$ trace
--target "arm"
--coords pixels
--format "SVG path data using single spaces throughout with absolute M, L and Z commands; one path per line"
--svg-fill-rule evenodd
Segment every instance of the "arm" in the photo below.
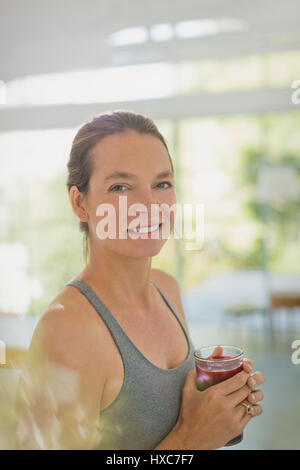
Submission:
M 21 375 L 20 381 L 17 393 L 16 414 L 16 449 L 92 449 L 97 438 L 101 401 L 104 385 L 105 375 L 99 364 L 99 354 L 96 347 L 100 343 L 97 328 L 88 321 L 62 307 L 55 309 L 50 309 L 40 320 L 36 328 Z
M 180 429 L 178 433 L 178 427 L 179 429 L 178 422 L 173 429 L 171 431 L 154 449 L 155 450 L 184 450 L 183 444 L 182 440 L 180 436 Z

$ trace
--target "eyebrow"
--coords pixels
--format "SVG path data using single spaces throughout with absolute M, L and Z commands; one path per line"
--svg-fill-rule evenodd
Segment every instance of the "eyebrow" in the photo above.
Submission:
M 136 175 L 131 173 L 117 171 L 107 176 L 104 180 L 104 182 L 108 181 L 109 180 L 117 178 L 130 179 L 136 179 Z M 156 175 L 155 179 L 172 177 L 173 178 L 174 176 L 172 172 L 168 170 L 166 171 L 164 171 Z

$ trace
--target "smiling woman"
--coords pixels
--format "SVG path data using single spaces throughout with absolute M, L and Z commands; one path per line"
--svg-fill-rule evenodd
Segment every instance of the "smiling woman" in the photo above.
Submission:
M 69 172 L 67 185 L 73 210 L 79 219 L 89 245 L 89 258 L 84 270 L 67 283 L 64 289 L 54 299 L 38 322 L 26 360 L 18 392 L 17 448 L 78 449 L 195 449 L 220 447 L 242 431 L 252 416 L 261 413 L 261 407 L 253 404 L 263 396 L 259 390 L 249 396 L 250 388 L 246 385 L 249 377 L 249 364 L 245 363 L 244 371 L 199 395 L 196 389 L 193 352 L 195 348 L 190 338 L 181 302 L 179 286 L 172 276 L 151 267 L 152 258 L 159 253 L 166 241 L 162 236 L 164 221 L 159 210 L 157 219 L 149 224 L 148 217 L 153 205 L 170 208 L 176 203 L 172 162 L 164 139 L 151 119 L 130 112 L 118 111 L 98 116 L 79 130 L 73 142 L 68 168 Z M 125 197 L 129 208 L 128 213 L 121 214 L 124 224 L 116 229 L 116 237 L 99 237 L 99 211 L 99 205 L 113 208 L 113 217 L 120 217 L 119 205 L 121 197 Z M 137 204 L 142 217 L 133 231 L 131 208 Z M 245 406 L 238 406 L 248 395 L 252 405 L 252 415 L 244 415 Z M 256 376 L 256 386 L 264 380 L 259 372 Z M 173 214 L 170 218 L 170 233 L 174 227 Z M 123 237 L 123 228 L 129 236 Z
M 145 174 L 148 169 L 145 165 L 147 156 L 147 147 L 144 142 L 150 139 L 151 147 L 148 151 L 148 166 L 158 148 L 160 153 L 167 155 L 166 170 L 155 176 L 155 184 L 162 184 L 159 180 L 166 177 L 173 178 L 173 164 L 165 140 L 153 122 L 148 118 L 129 112 L 114 112 L 101 115 L 83 126 L 78 132 L 74 139 L 68 165 L 69 174 L 67 184 L 71 197 L 79 192 L 84 196 L 88 194 L 92 182 L 92 178 L 102 183 L 102 189 L 106 194 L 110 192 L 120 192 L 118 188 L 123 187 L 125 191 L 129 191 L 131 187 L 129 183 L 136 183 L 137 175 L 127 171 L 131 160 L 135 167 L 135 158 L 141 162 L 141 172 Z M 86 212 L 84 211 L 80 214 L 76 213 L 80 218 L 80 229 L 85 233 L 85 259 L 88 255 L 89 226 L 85 218 Z M 119 162 L 124 165 L 124 170 L 119 169 L 109 172 L 109 168 L 114 170 L 119 158 L 123 159 Z M 138 136 L 140 141 L 139 146 L 134 142 Z M 110 198 L 102 203 L 113 202 Z M 93 169 L 97 170 L 91 178 Z M 99 157 L 95 158 L 98 149 Z M 123 138 L 126 130 L 126 139 Z M 113 180 L 115 184 L 109 185 Z M 120 183 L 126 181 L 127 185 Z M 170 181 L 168 186 L 172 186 Z M 143 153 L 144 158 L 142 163 Z

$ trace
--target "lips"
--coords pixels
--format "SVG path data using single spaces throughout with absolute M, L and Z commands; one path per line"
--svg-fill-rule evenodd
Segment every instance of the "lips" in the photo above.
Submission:
M 147 226 L 141 226 L 130 229 L 128 229 L 128 232 L 137 233 L 151 233 L 157 230 L 158 230 L 162 223 L 160 222 L 159 224 L 155 224 Z

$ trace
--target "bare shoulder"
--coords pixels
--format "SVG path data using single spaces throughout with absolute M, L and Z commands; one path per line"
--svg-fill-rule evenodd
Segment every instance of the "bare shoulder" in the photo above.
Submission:
M 92 448 L 89 437 L 99 416 L 105 383 L 107 366 L 103 360 L 103 354 L 102 327 L 96 321 L 98 315 L 93 315 L 84 299 L 80 297 L 80 292 L 67 285 L 50 304 L 39 320 L 34 332 L 22 372 L 16 399 L 18 417 L 24 424 L 26 430 L 26 440 L 21 435 L 21 447 L 40 448 L 40 442 L 54 449 L 67 448 L 73 449 L 80 448 Z M 59 433 L 52 431 L 53 415 L 57 421 Z M 34 431 L 36 423 L 40 423 L 38 437 Z
M 166 296 L 170 302 L 174 307 L 176 311 L 180 316 L 187 330 L 188 328 L 186 319 L 182 303 L 180 287 L 175 277 L 159 269 L 152 268 L 151 273 L 151 278 L 158 286 Z
M 30 352 L 43 355 L 44 358 L 67 367 L 88 372 L 90 368 L 96 367 L 95 358 L 101 356 L 101 350 L 104 346 L 103 340 L 105 333 L 102 323 L 91 307 L 88 302 L 77 289 L 67 285 L 50 304 L 39 320 L 34 333 L 30 347 Z
M 154 268 L 152 268 L 151 271 L 151 276 L 154 281 L 161 284 L 163 288 L 164 287 L 168 289 L 175 290 L 180 292 L 179 284 L 178 283 L 174 276 L 171 275 L 162 270 Z

